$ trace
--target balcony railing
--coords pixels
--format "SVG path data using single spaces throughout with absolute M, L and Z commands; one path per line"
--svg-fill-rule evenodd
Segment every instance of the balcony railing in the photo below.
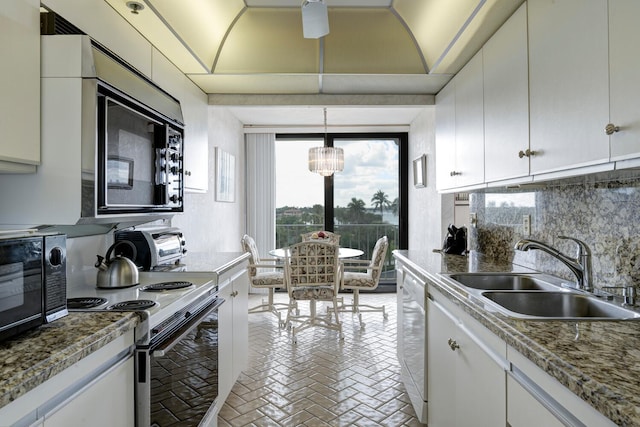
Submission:
M 391 252 L 398 247 L 398 225 L 388 224 L 341 224 L 335 226 L 334 232 L 340 235 L 340 246 L 359 249 L 363 251 L 362 259 L 371 259 L 372 251 L 377 240 L 382 236 L 386 235 L 389 241 L 389 248 L 386 255 L 383 271 L 380 282 L 382 284 L 394 285 L 396 281 L 395 272 L 395 267 Z M 276 245 L 280 248 L 299 242 L 302 234 L 323 229 L 320 225 L 294 224 L 276 224 Z

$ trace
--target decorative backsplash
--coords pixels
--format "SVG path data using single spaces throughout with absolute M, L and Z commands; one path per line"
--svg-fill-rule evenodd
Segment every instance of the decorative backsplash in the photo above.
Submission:
M 513 249 L 516 242 L 523 237 L 543 241 L 568 255 L 575 256 L 575 243 L 557 238 L 564 235 L 582 240 L 590 247 L 592 254 L 594 281 L 595 286 L 621 286 L 632 283 L 640 286 L 640 170 L 631 170 L 592 175 L 499 192 L 494 190 L 470 194 L 470 212 L 477 212 L 478 228 L 470 228 L 470 248 L 497 260 L 508 261 L 568 279 L 575 280 L 573 275 L 566 266 L 549 255 L 538 250 L 524 252 Z M 524 236 L 523 215 L 530 215 L 531 235 Z

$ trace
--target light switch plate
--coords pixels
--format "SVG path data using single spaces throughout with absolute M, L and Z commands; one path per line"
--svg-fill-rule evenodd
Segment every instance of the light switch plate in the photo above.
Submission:
M 523 214 L 523 234 L 528 237 L 531 233 L 531 217 L 529 214 L 525 214 L 524 216 Z

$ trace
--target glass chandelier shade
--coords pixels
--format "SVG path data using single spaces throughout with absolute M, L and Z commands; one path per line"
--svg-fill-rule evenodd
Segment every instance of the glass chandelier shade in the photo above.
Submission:
M 344 151 L 342 148 L 332 147 L 314 147 L 309 149 L 309 170 L 317 173 L 323 176 L 330 176 L 335 172 L 344 170 Z

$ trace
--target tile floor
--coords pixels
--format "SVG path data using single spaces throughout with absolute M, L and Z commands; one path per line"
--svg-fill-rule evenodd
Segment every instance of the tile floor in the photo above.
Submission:
M 219 415 L 218 426 L 420 426 L 400 378 L 400 370 L 396 355 L 396 294 L 363 294 L 360 302 L 375 305 L 385 304 L 389 320 L 383 320 L 382 313 L 363 313 L 365 328 L 360 328 L 357 316 L 347 313 L 341 313 L 345 338 L 339 342 L 337 331 L 316 327 L 299 332 L 297 344 L 291 344 L 290 331 L 279 329 L 276 317 L 268 313 L 249 314 L 249 368 L 239 378 Z M 262 295 L 250 295 L 250 307 L 259 304 Z M 287 294 L 276 293 L 276 302 L 287 302 Z M 352 296 L 348 294 L 344 296 L 349 302 Z M 303 303 L 300 308 L 308 307 L 308 303 Z M 319 313 L 323 305 L 318 304 Z

